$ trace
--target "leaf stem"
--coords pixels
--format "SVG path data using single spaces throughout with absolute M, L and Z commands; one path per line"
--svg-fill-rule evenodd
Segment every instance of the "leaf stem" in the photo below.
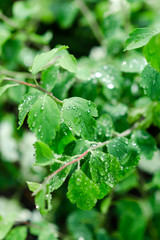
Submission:
M 90 151 L 95 150 L 98 148 L 102 147 L 108 144 L 111 140 L 107 140 L 107 141 L 100 143 L 99 143 L 95 146 L 91 147 L 74 160 L 73 160 L 68 163 L 64 165 L 60 168 L 58 169 L 50 175 L 42 182 L 41 187 L 36 190 L 36 191 L 32 193 L 32 196 L 35 196 L 42 188 L 42 186 L 46 185 L 49 181 L 51 179 L 58 173 L 68 166 L 72 164 L 77 162 L 79 163 L 82 158 L 87 155 Z M 137 124 L 135 124 L 129 129 L 128 129 L 121 133 L 117 134 L 117 137 L 124 137 L 129 135 L 137 126 Z
M 3 80 L 8 81 L 12 81 L 20 84 L 25 85 L 29 87 L 31 87 L 39 90 L 44 93 L 48 95 L 58 104 L 62 106 L 63 105 L 63 101 L 60 100 L 53 95 L 52 92 L 49 92 L 43 88 L 38 85 L 36 85 L 29 83 L 17 80 L 17 79 L 12 78 L 8 77 L 4 77 Z

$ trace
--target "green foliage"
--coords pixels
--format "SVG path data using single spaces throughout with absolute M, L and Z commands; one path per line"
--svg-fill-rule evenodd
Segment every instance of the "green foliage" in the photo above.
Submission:
M 144 88 L 144 93 L 152 99 L 152 100 L 159 99 L 160 93 L 160 73 L 153 68 L 149 65 L 147 65 L 144 69 L 141 74 L 141 77 L 140 86 Z
M 60 120 L 60 111 L 57 105 L 49 96 L 45 95 L 43 96 L 35 102 L 31 109 L 30 113 L 29 111 L 28 122 L 29 128 L 34 132 L 36 133 L 37 138 L 47 143 L 50 143 L 55 137 L 55 133 L 58 128 L 59 128 Z M 54 122 L 53 120 L 54 118 Z
M 20 104 L 18 108 L 19 112 L 19 129 L 22 126 L 25 118 L 31 109 L 33 105 L 37 100 L 40 96 L 38 92 L 30 92 L 26 94 L 25 94 L 21 100 Z
M 139 28 L 141 29 L 136 29 L 132 31 L 129 35 L 129 38 L 126 40 L 125 45 L 125 50 L 130 50 L 142 47 L 146 45 L 150 40 L 153 36 L 157 34 L 157 31 L 152 29 L 146 28 Z
M 137 165 L 139 158 L 139 150 L 135 142 L 132 141 L 125 138 L 119 137 L 110 141 L 108 145 L 108 150 L 110 154 L 118 158 L 119 161 L 122 166 L 132 167 Z
M 92 138 L 94 133 L 94 129 L 96 126 L 96 122 L 94 118 L 92 117 L 97 117 L 98 114 L 97 113 L 96 106 L 91 102 L 81 98 L 75 97 L 72 98 L 64 100 L 62 111 L 62 116 L 64 121 L 69 128 L 69 129 L 74 131 L 78 136 L 80 135 L 85 138 L 90 139 Z
M 158 34 L 154 36 L 148 43 L 144 48 L 144 55 L 148 63 L 150 63 L 152 67 L 159 71 L 160 71 L 160 63 L 159 65 L 160 59 L 159 49 L 160 45 L 160 34 Z
M 57 53 L 62 50 L 68 48 L 64 46 L 61 47 L 57 48 L 51 50 L 51 51 L 37 55 L 34 60 L 31 70 L 32 74 L 35 75 L 39 72 L 45 69 L 54 64 L 53 60 L 55 61 L 54 57 L 58 57 Z
M 71 202 L 77 204 L 77 206 L 84 210 L 90 210 L 96 204 L 99 192 L 99 190 L 98 185 L 97 185 L 92 181 L 80 170 L 76 170 L 71 177 L 69 181 L 68 190 L 68 191 L 67 195 Z
M 152 159 L 154 152 L 155 150 L 156 152 L 156 142 L 155 140 L 150 134 L 143 130 L 137 130 L 139 131 L 134 131 L 132 135 L 132 138 L 136 143 L 140 149 L 141 150 L 141 154 L 147 158 L 148 159 Z M 149 152 L 148 150 L 149 148 Z
M 104 183 L 111 187 L 113 187 L 118 181 L 119 176 L 120 172 L 120 165 L 116 158 L 115 158 L 108 154 L 98 151 L 94 152 L 93 152 L 90 159 L 90 168 L 92 179 L 97 183 L 102 184 Z
M 8 235 L 6 239 L 7 240 L 16 240 L 20 239 L 25 240 L 27 236 L 27 227 L 25 226 L 19 226 L 21 227 L 17 227 L 12 230 L 11 231 Z
M 34 164 L 41 166 L 45 166 L 50 164 L 53 163 L 54 159 L 54 155 L 50 148 L 44 143 L 42 142 L 37 142 L 33 145 L 35 146 L 35 151 L 36 163 Z

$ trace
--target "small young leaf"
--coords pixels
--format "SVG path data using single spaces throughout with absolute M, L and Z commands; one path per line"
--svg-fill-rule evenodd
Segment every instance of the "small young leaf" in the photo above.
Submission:
M 31 69 L 29 70 L 31 71 L 33 75 L 35 75 L 39 72 L 47 68 L 52 65 L 53 65 L 51 61 L 55 56 L 56 58 L 57 53 L 64 49 L 69 48 L 65 46 L 60 46 L 62 47 L 55 48 L 48 52 L 37 55 L 34 59 L 34 61 Z
M 44 143 L 39 141 L 40 142 L 36 142 L 34 145 L 35 149 L 36 162 L 35 164 L 39 166 L 44 166 L 48 165 L 53 164 L 54 160 L 54 155 L 52 151 L 48 146 L 48 145 Z
M 160 46 L 160 34 L 158 34 L 154 36 L 148 43 L 144 48 L 143 52 L 146 59 L 149 64 L 150 62 L 150 65 L 158 71 L 160 71 L 160 50 L 159 52 Z
M 59 126 L 60 122 L 60 111 L 57 105 L 49 96 L 45 95 L 44 96 L 36 101 L 33 106 L 30 112 L 29 111 L 28 122 L 30 130 L 36 133 L 37 138 L 48 144 L 49 143 L 51 142 L 54 137 L 55 139 L 55 133 Z
M 72 203 L 76 203 L 78 207 L 84 210 L 89 210 L 95 206 L 99 193 L 99 188 L 97 184 L 96 184 L 92 181 L 80 170 L 76 170 L 71 177 L 69 181 L 68 188 L 67 196 Z
M 80 135 L 84 138 L 91 139 L 94 133 L 94 129 L 96 125 L 96 123 L 95 119 L 92 118 L 98 116 L 96 106 L 91 102 L 81 98 L 77 97 L 71 97 L 73 98 L 65 99 L 64 102 L 62 110 L 62 114 L 64 121 L 71 131 L 72 129 L 79 137 Z
M 120 165 L 117 159 L 114 157 L 108 154 L 104 153 L 100 151 L 93 151 L 90 158 L 90 169 L 92 178 L 94 182 L 99 183 L 104 183 L 112 187 L 117 183 L 120 171 L 121 171 Z
M 49 186 L 48 185 L 42 186 L 43 185 L 35 182 L 27 182 L 27 183 L 29 190 L 33 192 L 37 190 L 38 189 L 40 189 L 40 191 L 36 194 L 35 199 L 36 208 L 43 214 L 45 214 L 49 211 L 50 211 L 52 207 L 51 204 L 51 195 L 49 190 Z
M 13 228 L 8 235 L 7 234 L 6 240 L 20 240 L 18 239 L 22 240 L 26 240 L 27 234 L 27 226 L 19 226 L 14 228 Z
M 57 77 L 59 71 L 59 67 L 58 67 L 54 65 L 49 68 L 43 71 L 42 74 L 41 80 L 42 82 L 42 87 L 46 89 L 47 91 L 51 91 L 54 87 L 56 83 Z
M 155 140 L 150 134 L 143 130 L 136 130 L 138 131 L 134 131 L 132 135 L 132 138 L 136 143 L 140 149 L 141 151 L 141 155 L 145 156 L 148 159 L 152 159 L 154 152 L 155 151 L 157 150 L 156 146 L 156 142 Z
M 0 96 L 9 88 L 17 86 L 19 86 L 19 84 L 7 84 L 1 87 L 0 88 Z
M 144 69 L 141 74 L 140 86 L 143 87 L 144 91 L 144 93 L 148 96 L 153 100 L 158 99 L 160 99 L 160 73 L 158 72 L 148 64 Z
M 125 49 L 123 50 L 130 50 L 142 47 L 147 44 L 152 37 L 158 33 L 158 30 L 155 30 L 147 28 L 138 28 L 134 30 L 129 34 L 129 38 L 126 40 L 125 45 Z
M 19 119 L 19 125 L 18 130 L 22 125 L 26 116 L 31 109 L 33 105 L 36 101 L 36 100 L 42 96 L 40 93 L 36 92 L 30 92 L 26 94 L 25 94 L 21 100 L 21 101 L 18 107 L 19 113 L 19 117 L 18 115 Z

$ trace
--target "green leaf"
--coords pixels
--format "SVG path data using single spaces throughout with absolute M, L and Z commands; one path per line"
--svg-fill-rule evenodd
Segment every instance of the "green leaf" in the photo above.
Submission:
M 156 142 L 155 140 L 150 134 L 143 130 L 136 130 L 138 131 L 134 131 L 132 135 L 132 140 L 134 140 L 140 149 L 141 151 L 141 155 L 145 156 L 147 159 L 151 159 L 153 157 L 154 151 L 158 150 L 157 149 L 156 146 Z
M 18 107 L 19 112 L 18 119 L 19 117 L 19 121 L 18 123 L 19 125 L 18 130 L 21 127 L 27 114 L 28 114 L 31 109 L 33 105 L 37 100 L 39 98 L 42 96 L 40 93 L 36 92 L 30 92 L 26 94 L 25 94 L 21 100 L 21 101 Z
M 66 50 L 66 53 L 62 55 L 61 56 L 58 61 L 59 65 L 60 66 L 65 69 L 69 71 L 70 72 L 71 72 L 75 73 L 77 70 L 77 62 L 74 56 L 69 54 Z
M 1 52 L 1 48 L 10 37 L 11 35 L 11 31 L 9 27 L 5 24 L 4 23 L 0 23 L 0 31 L 1 35 L 0 42 L 0 54 Z
M 54 154 L 50 148 L 49 148 L 47 144 L 44 143 L 39 141 L 34 144 L 35 150 L 36 162 L 35 164 L 39 166 L 44 166 L 48 165 L 53 164 L 54 160 Z
M 53 60 L 55 60 L 55 58 L 57 55 L 57 53 L 64 49 L 69 48 L 66 46 L 60 46 L 62 47 L 55 48 L 48 52 L 37 55 L 34 59 L 33 65 L 32 66 L 30 70 L 31 71 L 33 75 L 35 75 L 39 72 L 49 67 L 54 64 Z
M 97 69 L 93 75 L 92 73 L 92 80 L 94 81 L 96 80 L 101 83 L 102 87 L 102 90 L 105 97 L 110 100 L 117 99 L 120 97 L 124 81 L 119 70 L 116 68 L 110 65 L 104 65 L 104 66 Z
M 99 190 L 98 186 L 92 181 L 80 170 L 76 170 L 71 177 L 69 181 L 68 188 L 67 196 L 72 203 L 76 203 L 78 207 L 84 210 L 89 210 L 94 207 L 97 201 Z
M 3 240 L 4 238 L 7 234 L 14 224 L 14 220 L 3 219 L 2 217 L 2 220 L 0 215 L 0 240 Z
M 108 145 L 108 152 L 112 155 L 118 158 L 119 161 L 122 166 L 133 167 L 137 166 L 139 159 L 139 149 L 136 144 L 136 143 L 123 137 L 117 137 L 110 141 Z
M 94 209 L 93 209 L 89 211 L 83 211 L 79 209 L 75 209 L 77 210 L 71 212 L 71 213 L 67 219 L 67 227 L 69 231 L 73 237 L 73 239 L 80 239 L 91 240 L 95 239 L 93 237 L 95 231 L 97 231 L 97 227 L 98 227 L 102 224 L 102 220 L 100 214 Z M 94 220 L 96 219 L 97 221 Z
M 145 58 L 142 55 L 135 53 L 125 58 L 124 59 L 121 66 L 121 70 L 122 72 L 131 73 L 141 73 L 145 66 L 146 66 L 146 62 Z
M 73 135 L 71 131 L 69 129 L 63 121 L 60 126 L 60 130 L 56 135 L 56 137 L 52 144 L 54 151 L 55 152 L 59 154 L 62 154 L 64 152 L 65 146 L 69 144 L 71 142 L 76 140 L 76 139 Z
M 119 174 L 121 170 L 120 165 L 117 159 L 114 157 L 108 154 L 104 153 L 100 151 L 93 151 L 90 158 L 90 169 L 92 178 L 94 182 L 99 183 L 104 183 L 112 187 L 118 182 Z
M 146 227 L 147 221 L 146 217 L 141 207 L 139 202 L 135 200 L 129 199 L 121 199 L 123 200 L 119 201 L 117 205 L 118 205 L 119 221 L 119 231 L 122 239 L 125 240 L 135 240 L 133 239 L 139 240 L 143 240 Z M 126 227 L 127 225 L 127 229 Z
M 125 45 L 124 51 L 125 50 L 130 50 L 142 47 L 146 45 L 152 37 L 158 33 L 158 30 L 155 30 L 147 28 L 138 28 L 134 30 L 129 34 L 129 38 L 126 40 Z
M 59 188 L 64 182 L 69 174 L 70 171 L 72 166 L 70 165 L 66 167 L 61 171 L 54 176 L 53 177 L 50 182 L 50 192 L 51 192 Z M 51 172 L 54 172 L 63 166 L 64 166 L 65 162 L 66 162 L 66 163 L 71 161 L 72 159 L 68 157 L 64 157 L 59 159 L 60 160 L 63 162 L 64 162 L 64 164 L 58 163 L 54 163 L 51 167 Z
M 74 131 L 76 134 L 76 135 L 80 136 L 80 135 L 84 138 L 91 139 L 94 133 L 96 122 L 94 118 L 92 118 L 98 116 L 97 111 L 95 104 L 91 102 L 81 98 L 77 97 L 71 97 L 73 98 L 65 99 L 64 101 L 62 110 L 62 114 L 64 121 L 69 128 L 69 129 Z
M 54 65 L 52 66 L 51 67 L 47 69 L 42 72 L 41 83 L 42 81 L 42 87 L 46 89 L 47 91 L 51 91 L 54 87 L 56 83 L 58 75 L 59 69 L 59 67 L 58 67 Z
M 41 228 L 38 240 L 45 240 L 43 239 L 48 240 L 58 240 L 57 235 L 57 233 L 54 228 L 51 224 L 47 224 L 49 225 L 44 226 Z
M 160 99 L 160 73 L 158 72 L 148 64 L 144 69 L 141 74 L 140 86 L 143 87 L 144 91 L 144 93 L 148 96 L 153 100 L 158 99 Z
M 72 153 L 72 156 L 77 155 L 84 153 L 87 149 L 90 149 L 88 148 L 92 145 L 91 144 L 89 141 L 82 139 L 80 139 L 76 141 L 75 146 Z
M 159 162 L 160 156 L 160 150 L 158 149 L 159 150 L 155 151 L 153 156 L 151 160 L 147 160 L 146 157 L 142 156 L 140 161 L 139 162 L 138 166 L 142 171 L 147 173 L 149 174 L 153 174 L 158 171 L 160 171 L 160 160 Z
M 160 104 L 158 104 L 153 110 L 153 119 L 154 125 L 158 126 L 160 129 Z
M 0 197 L 0 238 L 1 240 L 5 239 L 7 238 L 5 238 L 7 234 L 14 224 L 18 216 L 21 214 L 22 210 L 18 203 L 15 199 L 10 199 L 10 200 L 4 197 Z
M 0 88 L 0 96 L 9 88 L 17 86 L 19 86 L 19 84 L 7 84 L 1 87 Z
M 154 102 L 152 102 L 150 98 L 146 97 L 141 97 L 143 98 L 139 98 L 135 103 L 135 107 L 130 109 L 128 113 L 128 120 L 130 123 L 137 122 L 138 127 L 143 128 L 147 128 L 152 124 L 153 118 L 153 110 L 155 106 L 154 107 Z M 137 121 L 140 120 L 139 122 Z
M 43 218 L 37 219 L 36 218 L 36 223 L 34 219 L 33 221 L 30 225 L 29 230 L 32 235 L 38 236 L 37 240 L 58 240 L 58 235 L 60 234 L 58 234 L 56 226 L 53 224 L 52 224 Z
M 16 227 L 10 231 L 10 232 L 7 236 L 6 240 L 17 240 L 21 239 L 22 240 L 26 240 L 27 234 L 27 226 L 18 226 L 20 227 Z
M 96 138 L 100 140 L 100 141 L 104 141 L 107 139 L 105 138 L 110 138 L 112 136 L 114 128 L 113 123 L 111 118 L 108 114 L 104 114 L 99 117 L 101 118 L 98 118 L 97 123 L 96 134 Z
M 30 112 L 29 111 L 28 122 L 30 130 L 36 133 L 37 138 L 48 144 L 49 143 L 55 138 L 55 133 L 59 126 L 60 122 L 60 111 L 57 105 L 54 101 L 53 99 L 46 95 L 44 95 L 44 96 L 36 101 L 33 106 Z
M 152 182 L 153 186 L 155 186 L 159 188 L 160 188 L 160 171 L 159 171 L 155 173 L 153 177 Z
M 158 71 L 160 71 L 160 50 L 159 52 L 160 46 L 160 34 L 158 34 L 154 36 L 148 43 L 144 48 L 143 52 L 146 59 L 149 64 L 150 62 L 150 65 Z

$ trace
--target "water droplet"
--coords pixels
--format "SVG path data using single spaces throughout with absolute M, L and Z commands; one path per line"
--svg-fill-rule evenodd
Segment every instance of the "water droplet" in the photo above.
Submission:
M 98 72 L 96 72 L 95 75 L 98 79 L 99 78 L 102 76 L 102 73 Z
M 114 89 L 114 85 L 110 83 L 111 84 L 109 84 L 106 86 L 110 89 Z

